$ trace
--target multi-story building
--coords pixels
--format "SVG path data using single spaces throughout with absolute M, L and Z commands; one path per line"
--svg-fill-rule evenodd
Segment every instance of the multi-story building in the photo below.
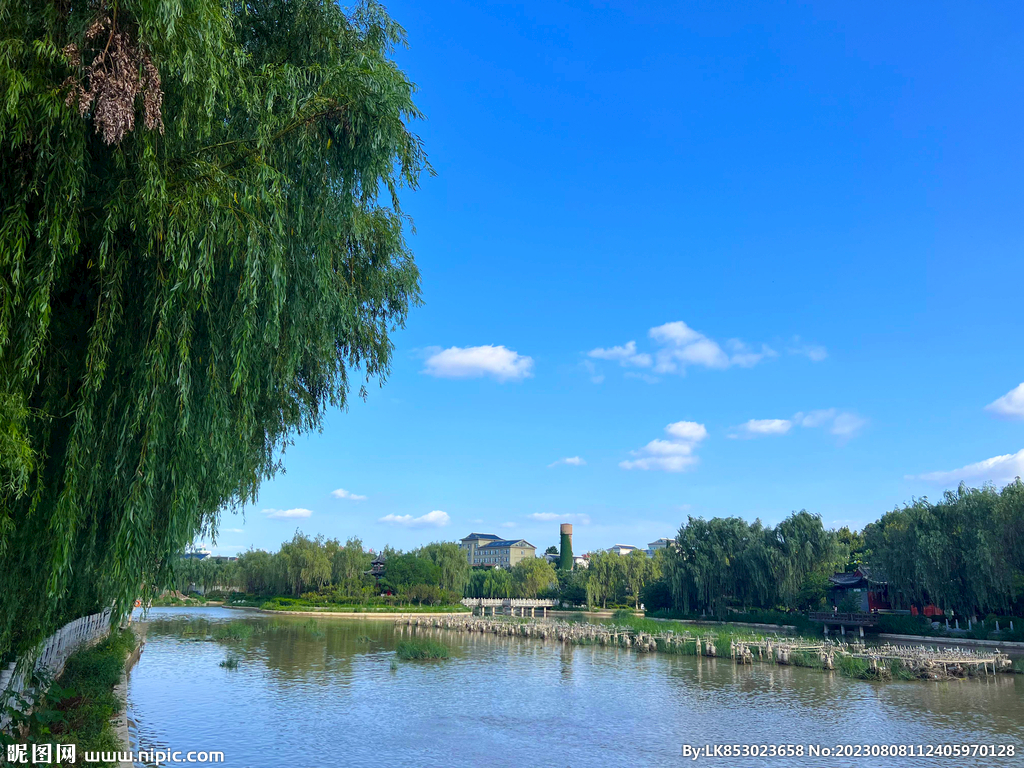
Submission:
M 499 541 L 501 538 L 492 534 L 472 533 L 460 541 L 460 546 L 466 553 L 468 561 L 471 565 L 475 565 L 479 564 L 479 549 L 484 543 L 492 541 Z
M 536 547 L 523 539 L 509 540 L 499 539 L 496 535 L 472 533 L 460 541 L 460 547 L 465 551 L 470 565 L 510 568 L 523 559 L 536 557 Z
M 661 549 L 665 549 L 675 544 L 674 539 L 666 538 L 660 538 L 648 544 L 647 553 L 649 557 L 654 557 L 655 552 Z
M 616 544 L 608 549 L 607 551 L 614 554 L 623 555 L 627 555 L 640 548 L 630 545 Z

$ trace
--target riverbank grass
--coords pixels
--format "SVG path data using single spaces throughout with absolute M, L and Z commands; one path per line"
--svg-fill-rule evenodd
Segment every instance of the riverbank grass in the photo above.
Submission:
M 396 654 L 398 658 L 405 660 L 441 660 L 450 658 L 450 652 L 448 646 L 440 642 L 429 639 L 415 639 L 403 640 L 396 645 Z
M 139 641 L 132 629 L 112 630 L 109 636 L 93 647 L 77 652 L 68 659 L 63 673 L 50 689 L 29 721 L 28 741 L 32 743 L 76 744 L 76 754 L 81 755 L 86 751 L 116 751 L 124 749 L 110 720 L 122 710 L 123 704 L 113 692 L 120 681 L 128 655 L 134 650 Z M 112 763 L 94 763 L 94 765 L 112 765 Z

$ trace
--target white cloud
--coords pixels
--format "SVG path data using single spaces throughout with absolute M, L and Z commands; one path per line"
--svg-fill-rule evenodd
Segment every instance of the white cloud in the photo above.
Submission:
M 747 368 L 752 367 L 767 357 L 776 357 L 777 353 L 772 349 L 766 345 L 762 344 L 760 352 L 754 352 L 744 343 L 737 339 L 731 339 L 727 344 L 732 353 L 730 360 L 732 364 Z
M 795 336 L 792 341 L 792 346 L 787 348 L 787 353 L 792 354 L 805 356 L 814 362 L 819 362 L 825 360 L 828 355 L 827 349 L 823 346 L 815 344 L 806 344 L 802 342 L 799 336 Z
M 640 450 L 631 452 L 637 459 L 620 461 L 619 466 L 624 469 L 633 470 L 680 472 L 699 462 L 693 453 L 698 443 L 707 438 L 707 431 L 704 425 L 695 422 L 681 421 L 666 425 L 665 432 L 670 436 L 670 440 L 658 439 L 652 440 Z
M 839 411 L 833 408 L 805 412 L 799 412 L 793 416 L 792 422 L 802 427 L 812 428 L 827 427 L 830 433 L 842 438 L 849 438 L 854 436 L 867 424 L 867 420 L 851 412 Z
M 446 525 L 450 522 L 450 516 L 444 511 L 436 510 L 415 518 L 411 515 L 399 515 L 389 514 L 383 517 L 379 518 L 379 522 L 410 528 L 433 527 L 442 527 Z
M 271 519 L 293 519 L 308 518 L 313 514 L 311 510 L 303 508 L 294 508 L 289 510 L 271 509 L 265 509 L 261 511 Z
M 605 378 L 604 374 L 600 373 L 594 364 L 589 360 L 583 360 L 582 364 L 590 377 L 591 382 L 595 384 L 599 384 L 603 382 Z
M 698 342 L 707 338 L 703 334 L 692 329 L 684 321 L 674 321 L 650 329 L 648 333 L 649 337 L 660 343 L 681 346 Z
M 815 410 L 807 413 L 800 412 L 794 415 L 793 420 L 803 427 L 820 427 L 832 421 L 835 417 L 837 413 L 836 408 Z
M 591 520 L 589 515 L 576 513 L 532 513 L 527 515 L 527 518 L 537 521 L 544 522 L 552 522 L 556 521 L 567 522 L 577 522 L 585 525 L 590 524 Z
M 364 495 L 354 494 L 342 488 L 338 488 L 330 493 L 334 498 L 343 499 L 347 499 L 355 501 L 359 501 L 366 500 L 368 497 Z
M 549 468 L 561 465 L 581 466 L 586 465 L 586 461 L 578 456 L 573 456 L 559 459 L 548 465 Z
M 792 421 L 785 419 L 752 419 L 735 428 L 735 432 L 728 435 L 732 438 L 748 438 L 787 434 L 793 425 Z
M 932 483 L 944 485 L 957 484 L 961 482 L 982 483 L 988 482 L 997 483 L 1004 483 L 1013 481 L 1017 476 L 1024 476 L 1024 449 L 1016 453 L 997 456 L 953 470 L 933 472 L 915 476 L 905 476 L 909 480 L 921 480 Z
M 767 358 L 776 357 L 778 353 L 769 346 L 762 344 L 757 350 L 738 339 L 730 339 L 725 343 L 726 350 L 719 343 L 681 321 L 674 321 L 649 329 L 648 336 L 658 348 L 652 353 L 638 351 L 636 341 L 630 341 L 623 345 L 604 348 L 595 348 L 586 354 L 592 358 L 619 362 L 620 366 L 640 368 L 652 368 L 655 374 L 677 373 L 684 374 L 688 366 L 701 366 L 713 369 L 725 369 L 734 366 L 750 368 Z M 626 376 L 639 378 L 649 383 L 656 383 L 660 379 L 645 373 L 628 372 Z M 592 363 L 587 369 L 593 374 L 594 370 Z
M 233 533 L 243 533 L 245 529 L 237 528 L 229 528 L 227 529 L 223 529 L 222 532 Z
M 867 422 L 862 418 L 851 413 L 840 413 L 835 417 L 830 430 L 831 434 L 843 437 L 850 437 L 857 433 Z
M 623 375 L 627 378 L 633 378 L 641 380 L 649 384 L 655 384 L 661 381 L 659 377 L 646 373 L 641 373 L 633 371 L 628 371 Z
M 500 529 L 501 528 L 509 529 L 511 528 L 515 528 L 517 524 L 514 522 L 506 522 L 499 524 Z
M 485 345 L 465 348 L 453 347 L 442 350 L 433 347 L 426 361 L 423 373 L 440 378 L 472 378 L 484 376 L 491 376 L 499 381 L 520 380 L 532 376 L 533 360 L 503 346 Z
M 752 367 L 767 357 L 773 357 L 778 354 L 765 344 L 759 352 L 752 351 L 745 343 L 737 339 L 731 339 L 727 344 L 733 354 L 727 353 L 719 344 L 705 335 L 689 327 L 685 322 L 675 321 L 649 329 L 649 337 L 662 347 L 655 355 L 657 363 L 654 369 L 657 373 L 685 372 L 687 365 L 697 365 L 714 369 L 725 369 L 731 366 Z
M 649 353 L 636 353 L 636 341 L 629 341 L 626 345 L 607 348 L 595 348 L 588 353 L 589 357 L 599 359 L 617 361 L 623 366 L 650 367 L 654 361 Z
M 691 456 L 695 445 L 688 443 L 671 441 L 660 439 L 654 439 L 647 444 L 642 450 L 643 453 L 656 456 Z
M 1024 383 L 1022 383 L 990 404 L 984 409 L 1002 418 L 1019 419 L 1024 419 Z
M 681 421 L 668 424 L 665 428 L 665 432 L 678 440 L 696 443 L 706 439 L 708 433 L 704 425 L 695 422 L 685 421 Z
M 619 467 L 629 470 L 635 469 L 649 471 L 682 472 L 698 462 L 697 457 L 673 456 L 664 457 L 644 457 L 633 460 L 627 460 L 620 462 Z

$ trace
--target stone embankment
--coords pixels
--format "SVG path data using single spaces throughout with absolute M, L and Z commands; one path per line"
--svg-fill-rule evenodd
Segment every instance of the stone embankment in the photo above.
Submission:
M 464 616 L 454 614 L 437 617 L 410 617 L 396 621 L 396 625 L 416 627 L 431 627 L 451 630 L 551 640 L 577 645 L 605 645 L 632 648 L 640 652 L 651 652 L 659 650 L 659 640 L 663 646 L 662 650 L 682 649 L 682 645 L 688 645 L 695 655 L 717 655 L 713 636 L 704 638 L 668 632 L 655 635 L 636 631 L 631 628 L 605 624 L 596 624 L 546 620 Z
M 545 620 L 455 615 L 409 617 L 396 620 L 396 626 L 413 629 L 428 628 L 550 640 L 573 645 L 596 645 L 630 648 L 642 653 L 657 652 L 691 656 L 728 657 L 740 666 L 757 662 L 808 667 L 825 671 L 839 669 L 851 676 L 871 679 L 914 678 L 935 680 L 1013 672 L 1012 660 L 997 649 L 931 648 L 923 646 L 893 645 L 870 647 L 860 643 L 849 644 L 833 640 L 813 641 L 799 638 L 761 637 L 742 637 L 728 632 L 696 634 L 668 630 L 654 634 L 626 626 Z
M 136 746 L 131 739 L 127 711 L 128 677 L 132 668 L 138 661 L 144 648 L 148 623 L 131 623 L 130 628 L 136 636 L 136 646 L 126 659 L 119 683 L 114 689 L 114 694 L 122 704 L 122 710 L 110 720 L 114 729 L 123 751 L 134 750 Z M 120 761 L 117 768 L 133 768 L 133 763 L 129 761 Z

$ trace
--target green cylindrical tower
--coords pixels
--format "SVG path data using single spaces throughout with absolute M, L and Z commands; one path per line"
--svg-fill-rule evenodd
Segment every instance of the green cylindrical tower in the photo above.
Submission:
M 571 570 L 573 566 L 572 539 L 572 524 L 561 524 L 560 529 L 560 549 L 559 568 L 565 570 Z

